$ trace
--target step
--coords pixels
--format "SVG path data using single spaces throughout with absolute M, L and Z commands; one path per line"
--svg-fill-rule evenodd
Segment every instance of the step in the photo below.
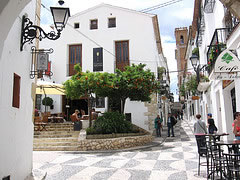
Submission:
M 35 143 L 33 144 L 34 148 L 39 147 L 49 147 L 64 146 L 78 146 L 79 144 L 79 142 L 45 142 L 41 143 Z
M 78 137 L 79 134 L 67 134 L 61 135 L 63 134 L 59 135 L 34 135 L 34 138 L 59 138 L 74 137 Z
M 78 151 L 78 146 L 58 146 L 54 147 L 56 146 L 52 147 L 47 147 L 41 146 L 43 147 L 37 147 L 35 148 L 34 146 L 33 150 L 36 151 Z
M 79 134 L 80 131 L 36 131 L 35 130 L 34 135 L 55 135 L 53 134 L 58 135 L 64 134 L 62 135 L 67 134 Z
M 50 142 L 78 142 L 78 138 L 76 137 L 71 137 L 67 138 L 36 138 L 32 141 L 35 143 Z

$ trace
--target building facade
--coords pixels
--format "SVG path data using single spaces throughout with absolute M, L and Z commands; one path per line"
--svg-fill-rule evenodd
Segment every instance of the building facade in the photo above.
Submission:
M 234 139 L 234 136 L 232 132 L 233 114 L 240 109 L 239 102 L 239 70 L 234 71 L 230 70 L 221 71 L 216 68 L 220 67 L 219 61 L 225 61 L 224 56 L 227 52 L 233 59 L 236 59 L 235 69 L 240 69 L 239 50 L 240 43 L 239 20 L 227 5 L 218 0 L 214 1 L 200 1 L 196 0 L 195 3 L 193 24 L 192 24 L 195 36 L 191 37 L 188 45 L 191 49 L 198 48 L 199 50 L 199 59 L 200 69 L 199 73 L 201 77 L 207 76 L 210 82 L 205 82 L 201 80 L 198 82 L 199 100 L 192 101 L 188 99 L 187 102 L 189 105 L 187 111 L 192 112 L 192 108 L 194 108 L 194 113 L 189 113 L 193 117 L 198 113 L 200 113 L 206 121 L 207 117 L 207 113 L 212 113 L 219 131 L 220 132 L 226 132 L 230 134 L 229 136 L 224 138 Z M 189 62 L 193 52 L 190 51 L 185 55 Z M 229 60 L 224 67 L 228 67 L 234 62 Z M 192 107 L 189 103 L 195 104 Z M 229 69 L 231 68 L 224 68 Z
M 52 70 L 54 74 L 50 80 L 59 83 L 63 83 L 75 73 L 73 68 L 75 64 L 80 63 L 83 71 L 115 73 L 116 68 L 123 70 L 126 65 L 137 64 L 141 63 L 146 64 L 146 68 L 150 69 L 157 77 L 158 73 L 158 67 L 163 67 L 167 68 L 167 64 L 166 59 L 163 55 L 157 16 L 152 14 L 143 13 L 132 10 L 105 4 L 101 4 L 91 8 L 72 16 L 60 39 L 53 43 L 50 42 L 39 44 L 43 47 L 53 48 L 55 52 L 51 55 L 52 61 Z M 160 111 L 159 106 L 160 100 L 160 96 L 152 95 L 152 102 L 140 102 L 127 100 L 125 107 L 125 113 L 131 116 L 132 123 L 133 123 L 149 131 L 153 131 L 154 127 L 153 120 Z M 51 112 L 66 112 L 66 105 L 70 105 L 70 114 L 76 109 L 82 109 L 87 111 L 87 104 L 84 99 L 74 100 L 68 100 L 64 97 L 51 96 L 54 98 L 54 108 Z M 106 98 L 95 97 L 96 99 L 95 110 L 105 112 L 108 107 L 108 102 Z M 167 82 L 169 85 L 169 77 L 165 72 L 163 77 L 167 78 Z
M 32 86 L 33 80 L 29 77 L 31 61 L 32 59 L 30 51 L 30 46 L 25 46 L 22 52 L 20 49 L 20 45 L 22 21 L 22 16 L 27 15 L 36 25 L 39 19 L 36 16 L 36 12 L 40 12 L 40 1 L 20 0 L 22 1 L 9 0 L 0 2 L 0 24 L 1 22 L 0 35 L 1 39 L 0 46 L 0 112 L 1 116 L 0 120 L 1 124 L 0 129 L 0 178 L 22 180 L 30 176 L 32 171 L 32 160 L 33 138 L 33 123 L 32 119 L 33 105 L 33 90 Z

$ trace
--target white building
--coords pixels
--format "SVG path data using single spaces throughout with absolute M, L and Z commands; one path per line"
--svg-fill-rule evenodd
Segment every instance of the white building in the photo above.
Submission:
M 70 17 L 67 25 L 62 34 L 60 39 L 54 42 L 46 41 L 40 44 L 43 48 L 54 48 L 54 52 L 51 56 L 53 77 L 52 75 L 51 81 L 58 83 L 63 83 L 74 73 L 73 68 L 75 64 L 80 63 L 83 71 L 93 71 L 114 73 L 116 68 L 122 69 L 127 65 L 143 63 L 148 68 L 157 75 L 157 68 L 162 66 L 167 67 L 166 60 L 163 55 L 157 16 L 152 14 L 144 13 L 132 10 L 105 4 L 100 4 Z M 153 121 L 159 111 L 157 97 L 154 96 L 151 103 L 146 102 L 144 103 L 126 100 L 125 113 L 131 113 L 131 118 L 133 123 L 149 131 L 153 131 Z M 76 109 L 83 109 L 87 112 L 87 102 L 83 99 L 70 101 L 68 102 L 65 97 L 54 96 L 54 108 L 51 112 L 66 112 L 65 104 L 69 103 L 71 109 L 70 113 Z M 97 99 L 96 109 L 104 112 L 107 108 L 107 100 L 101 101 Z
M 32 115 L 33 109 L 32 88 L 32 81 L 29 76 L 31 61 L 30 46 L 24 46 L 23 51 L 20 51 L 20 41 L 22 22 L 22 16 L 27 15 L 33 22 L 37 21 L 35 17 L 35 11 L 37 7 L 37 1 L 23 0 L 19 1 L 11 0 L 0 2 L 0 22 L 1 26 L 0 31 L 0 107 L 0 124 L 0 179 L 6 178 L 7 179 L 22 180 L 31 174 L 32 168 L 33 129 Z
M 193 25 L 193 33 L 196 32 L 196 36 L 190 42 L 191 46 L 193 41 L 194 43 L 193 47 L 199 46 L 199 53 L 200 57 L 199 61 L 202 66 L 204 65 L 208 68 L 204 75 L 209 75 L 210 82 L 206 84 L 199 82 L 198 89 L 202 92 L 200 100 L 194 102 L 195 112 L 194 114 L 199 113 L 203 115 L 203 119 L 206 119 L 207 113 L 212 113 L 219 131 L 220 132 L 226 132 L 231 134 L 227 138 L 231 139 L 235 138 L 232 132 L 233 113 L 240 110 L 240 82 L 239 77 L 235 78 L 230 77 L 229 73 L 225 72 L 221 72 L 222 79 L 219 78 L 220 73 L 217 73 L 215 69 L 218 65 L 216 58 L 224 55 L 220 53 L 225 49 L 229 50 L 239 57 L 240 39 L 240 35 L 239 20 L 233 16 L 229 10 L 218 0 L 214 1 L 200 1 L 196 0 L 195 3 Z M 240 61 L 237 57 L 237 68 L 240 69 Z M 192 56 L 191 51 L 186 58 Z M 199 24 L 194 24 L 194 22 L 199 22 Z M 202 11 L 199 11 L 200 7 Z M 238 72 L 234 74 L 240 74 Z

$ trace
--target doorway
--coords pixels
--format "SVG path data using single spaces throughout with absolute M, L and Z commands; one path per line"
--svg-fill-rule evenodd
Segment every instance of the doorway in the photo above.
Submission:
M 221 130 L 223 130 L 222 126 L 222 122 L 221 107 L 220 94 L 218 90 L 216 93 L 216 99 L 217 113 L 218 128 L 219 133 L 220 132 L 224 132 Z
M 81 112 L 81 110 L 84 110 L 86 115 L 88 114 L 88 102 L 87 98 L 82 98 L 73 100 L 67 99 L 65 95 L 63 96 L 62 97 L 62 112 L 64 112 L 66 116 L 66 119 L 69 120 L 70 120 L 70 115 L 73 114 L 76 109 L 77 109 Z M 81 115 L 83 114 L 79 114 Z

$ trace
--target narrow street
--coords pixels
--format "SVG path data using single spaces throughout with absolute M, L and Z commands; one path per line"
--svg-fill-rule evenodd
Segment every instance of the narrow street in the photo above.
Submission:
M 175 127 L 175 137 L 166 138 L 167 136 L 167 128 L 164 126 L 163 138 L 156 138 L 152 144 L 136 149 L 130 149 L 122 151 L 94 152 L 41 152 L 37 151 L 33 152 L 33 171 L 35 176 L 40 178 L 47 173 L 46 179 L 50 180 L 117 180 L 185 180 L 204 179 L 205 170 L 202 166 L 200 178 L 197 174 L 198 156 L 195 138 L 192 131 L 192 125 L 185 120 L 178 123 Z

